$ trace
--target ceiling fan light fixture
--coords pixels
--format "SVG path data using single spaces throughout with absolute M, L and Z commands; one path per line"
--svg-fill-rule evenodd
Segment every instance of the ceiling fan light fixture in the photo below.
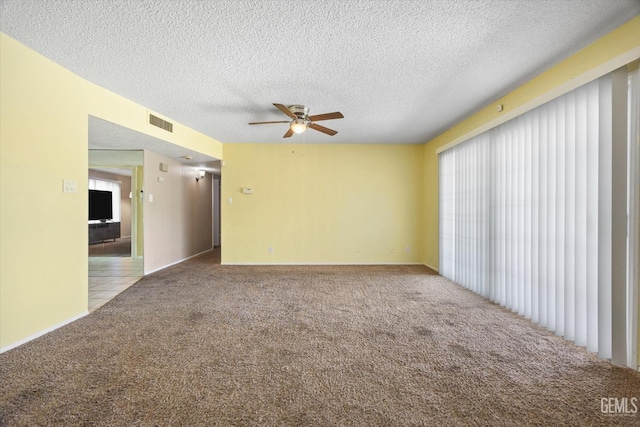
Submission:
M 307 124 L 302 120 L 300 120 L 296 119 L 291 125 L 290 127 L 293 132 L 297 134 L 300 134 L 306 131 L 307 127 Z
M 294 134 L 300 134 L 305 132 L 307 127 L 330 136 L 337 134 L 337 131 L 328 128 L 315 123 L 317 121 L 340 119 L 345 117 L 339 112 L 326 113 L 308 116 L 309 107 L 302 105 L 292 105 L 286 106 L 282 104 L 273 103 L 274 106 L 289 117 L 290 121 L 274 121 L 250 122 L 249 125 L 254 125 L 278 123 L 289 123 L 289 128 L 282 138 L 288 138 Z

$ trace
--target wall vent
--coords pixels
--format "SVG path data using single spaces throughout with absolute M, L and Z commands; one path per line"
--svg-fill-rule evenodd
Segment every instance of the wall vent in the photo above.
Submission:
M 173 123 L 169 122 L 151 114 L 149 114 L 149 122 L 150 124 L 165 130 L 169 132 L 173 132 Z

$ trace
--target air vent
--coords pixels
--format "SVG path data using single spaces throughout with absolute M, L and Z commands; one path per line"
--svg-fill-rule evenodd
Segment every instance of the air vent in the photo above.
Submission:
M 165 130 L 169 132 L 173 132 L 173 123 L 169 122 L 151 114 L 149 114 L 149 122 L 150 124 Z

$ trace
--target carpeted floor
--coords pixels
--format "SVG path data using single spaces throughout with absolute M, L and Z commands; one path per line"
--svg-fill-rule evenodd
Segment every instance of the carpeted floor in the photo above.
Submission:
M 418 266 L 262 267 L 214 266 L 211 253 L 147 276 L 96 312 L 36 340 L 0 355 L 0 426 L 134 426 L 291 425 L 311 426 L 504 425 L 640 425 L 640 415 L 602 415 L 601 398 L 640 398 L 640 372 L 614 366 L 535 325 Z

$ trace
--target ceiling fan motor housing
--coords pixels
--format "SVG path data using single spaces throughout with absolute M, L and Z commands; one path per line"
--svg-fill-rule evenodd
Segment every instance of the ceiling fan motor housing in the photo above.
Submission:
M 304 119 L 306 119 L 308 115 L 309 109 L 309 107 L 302 105 L 289 105 L 287 108 L 299 118 Z

